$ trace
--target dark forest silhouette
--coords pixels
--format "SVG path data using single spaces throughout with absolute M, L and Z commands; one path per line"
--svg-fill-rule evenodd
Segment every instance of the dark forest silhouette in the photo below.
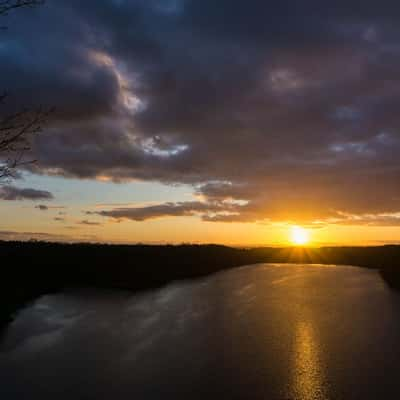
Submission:
M 391 287 L 400 289 L 400 246 L 362 247 L 286 248 L 262 248 L 244 249 L 215 245 L 165 245 L 161 246 L 147 245 L 118 245 L 68 244 L 37 242 L 0 242 L 0 253 L 2 262 L 0 322 L 4 324 L 18 308 L 28 301 L 44 294 L 68 288 L 86 287 L 127 289 L 133 291 L 145 290 L 161 286 L 175 280 L 192 279 L 221 271 L 229 268 L 258 263 L 299 263 L 353 265 L 381 270 L 381 274 Z

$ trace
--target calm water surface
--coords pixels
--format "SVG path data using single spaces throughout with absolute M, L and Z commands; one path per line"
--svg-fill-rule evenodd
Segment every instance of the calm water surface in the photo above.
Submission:
M 274 265 L 261 264 L 227 271 L 198 281 L 176 283 L 162 289 L 136 295 L 114 291 L 74 291 L 42 297 L 21 312 L 7 330 L 0 345 L 0 399 L 192 399 L 369 399 L 400 398 L 400 296 L 386 287 L 376 271 L 345 266 Z

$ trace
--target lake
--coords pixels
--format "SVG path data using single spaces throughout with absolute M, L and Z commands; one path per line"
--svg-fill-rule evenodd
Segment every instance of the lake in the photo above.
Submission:
M 376 271 L 348 266 L 258 264 L 226 271 L 200 280 L 177 282 L 163 288 L 137 294 L 108 290 L 73 290 L 41 297 L 18 313 L 3 335 L 0 346 L 0 399 L 114 399 L 370 399 L 400 398 L 400 296 L 386 286 Z

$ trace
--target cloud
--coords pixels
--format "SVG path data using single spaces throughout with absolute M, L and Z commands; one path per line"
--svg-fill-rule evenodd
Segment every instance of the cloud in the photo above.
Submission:
M 65 218 L 57 217 L 53 218 L 55 220 L 53 221 L 61 222 L 65 222 Z
M 79 222 L 80 225 L 93 226 L 101 226 L 103 225 L 99 222 L 91 221 L 87 220 L 83 220 Z
M 400 185 L 400 121 L 397 117 L 400 97 L 400 54 L 398 50 L 400 5 L 392 0 L 378 5 L 374 2 L 336 1 L 329 6 L 313 0 L 305 3 L 284 1 L 276 4 L 259 0 L 181 1 L 142 0 L 129 2 L 63 0 L 46 4 L 31 15 L 11 15 L 12 35 L 7 35 L 1 48 L 0 87 L 12 88 L 15 99 L 23 98 L 27 105 L 36 103 L 39 95 L 41 104 L 58 107 L 45 134 L 39 136 L 34 146 L 38 163 L 28 167 L 36 173 L 69 177 L 112 180 L 118 182 L 138 180 L 190 185 L 206 206 L 181 203 L 160 205 L 153 209 L 115 208 L 112 215 L 129 215 L 133 221 L 167 215 L 202 215 L 204 219 L 215 221 L 301 221 L 305 223 L 334 218 L 339 210 L 358 215 L 399 212 Z M 233 211 L 227 199 L 247 203 Z M 213 209 L 215 200 L 221 202 L 217 212 Z M 9 101 L 8 108 L 16 108 L 20 105 Z
M 382 226 L 400 226 L 400 212 L 392 213 L 363 214 L 352 214 L 339 212 L 336 218 L 331 219 L 331 223 L 343 225 Z
M 61 234 L 54 234 L 42 232 L 30 232 L 8 231 L 0 231 L 0 240 L 13 241 L 39 240 L 48 241 L 67 241 L 73 239 L 69 237 Z
M 97 236 L 93 235 L 89 235 L 85 234 L 81 235 L 75 233 L 73 236 L 43 232 L 5 231 L 0 231 L 0 240 L 9 241 L 21 241 L 34 240 L 56 242 L 69 242 L 90 241 L 95 242 L 99 240 Z
M 55 210 L 61 209 L 65 209 L 67 207 L 61 206 L 49 206 L 41 204 L 36 206 L 35 205 L 35 209 L 38 209 L 42 211 Z M 65 215 L 68 213 L 64 212 L 60 211 L 59 213 L 58 211 L 58 215 Z
M 38 205 L 36 206 L 35 207 L 35 208 L 40 210 L 42 211 L 46 211 L 48 210 L 48 206 L 44 205 Z
M 126 219 L 134 221 L 144 221 L 158 218 L 184 216 L 201 216 L 203 219 L 217 217 L 228 212 L 235 213 L 237 208 L 237 207 L 229 204 L 225 204 L 221 202 L 208 202 L 190 201 L 188 202 L 179 202 L 175 203 L 171 202 L 160 204 L 142 207 L 115 208 L 111 210 L 105 210 L 93 212 L 91 211 L 87 212 L 88 216 L 93 214 L 116 219 Z
M 54 197 L 50 192 L 46 191 L 29 188 L 19 188 L 12 186 L 2 186 L 0 189 L 0 199 L 9 201 L 30 200 L 52 200 Z

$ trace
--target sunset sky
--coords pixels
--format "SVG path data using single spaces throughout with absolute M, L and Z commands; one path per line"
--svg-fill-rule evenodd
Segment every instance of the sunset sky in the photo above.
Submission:
M 360 245 L 400 243 L 400 26 L 400 3 L 395 1 L 287 1 L 271 2 L 259 0 L 49 0 L 42 7 L 14 11 L 0 21 L 9 28 L 0 32 L 0 90 L 10 93 L 1 115 L 28 106 L 56 107 L 43 132 L 35 141 L 32 157 L 39 161 L 25 168 L 18 179 L 0 186 L 0 239 L 31 239 L 75 241 L 174 243 L 191 242 L 242 245 L 287 245 L 293 224 L 308 228 L 312 244 Z

